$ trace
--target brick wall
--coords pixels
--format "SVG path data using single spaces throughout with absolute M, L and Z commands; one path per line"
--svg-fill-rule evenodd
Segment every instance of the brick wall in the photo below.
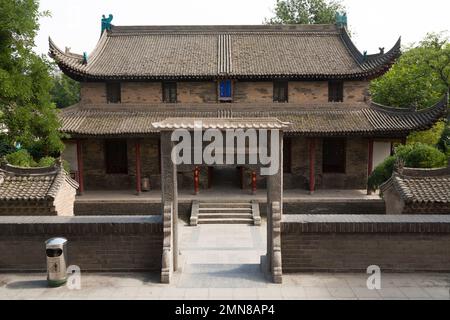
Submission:
M 217 93 L 216 82 L 177 82 L 177 98 L 179 103 L 213 103 L 217 102 Z
M 131 139 L 127 139 L 128 167 L 128 174 L 106 174 L 106 170 L 104 146 L 105 139 L 85 139 L 83 143 L 84 182 L 87 190 L 99 190 L 103 189 L 112 190 L 131 189 L 135 188 L 135 177 L 136 173 L 135 154 L 135 140 Z M 146 177 L 150 178 L 151 188 L 160 188 L 159 149 L 159 138 L 148 138 L 141 140 L 141 165 L 142 169 L 141 176 L 142 178 Z
M 289 103 L 324 103 L 328 102 L 328 81 L 321 81 L 301 82 L 298 81 L 294 82 L 289 82 Z
M 290 81 L 288 85 L 289 99 L 289 103 L 324 103 L 328 102 L 328 81 Z M 161 82 L 121 82 L 121 97 L 122 103 L 162 103 L 162 86 Z M 177 98 L 179 103 L 213 103 L 217 102 L 217 82 L 213 81 L 201 81 L 197 82 L 177 82 Z M 273 102 L 273 81 L 260 81 L 256 82 L 246 81 L 235 81 L 234 86 L 234 103 L 269 103 Z M 106 92 L 104 83 L 84 82 L 81 85 L 81 96 L 82 102 L 89 104 L 102 103 L 106 103 Z M 344 84 L 344 102 L 363 102 L 365 98 L 369 96 L 369 81 L 346 81 Z
M 344 84 L 344 102 L 364 102 L 369 96 L 369 86 L 370 82 L 368 81 L 346 81 Z
M 322 154 L 322 139 L 316 139 L 316 156 L 315 160 L 316 188 L 319 189 L 365 189 L 367 184 L 368 143 L 366 139 L 362 138 L 348 138 L 346 146 L 347 150 L 346 165 L 346 174 L 323 173 L 322 166 L 323 155 Z M 302 188 L 307 189 L 309 182 L 309 158 L 308 139 L 304 137 L 293 137 L 291 141 L 291 174 L 286 174 L 284 181 L 285 188 L 289 189 L 294 188 Z
M 64 237 L 68 239 L 68 257 L 70 265 L 79 265 L 82 271 L 99 271 L 152 270 L 159 271 L 161 267 L 163 233 L 161 215 L 152 217 L 38 217 L 0 217 L 0 271 L 44 271 L 46 267 L 45 248 L 44 241 L 52 237 Z
M 81 82 L 80 85 L 80 90 L 81 102 L 87 104 L 106 103 L 106 88 L 105 83 L 98 82 Z
M 162 102 L 162 86 L 161 82 L 122 82 L 121 87 L 121 99 L 122 103 L 134 103 L 138 104 L 143 103 L 158 103 Z
M 234 87 L 234 102 L 239 103 L 273 103 L 273 82 L 244 82 L 236 81 Z
M 378 265 L 385 272 L 450 272 L 450 216 L 393 216 L 379 215 L 369 216 L 331 215 L 327 216 L 285 215 L 282 221 L 281 243 L 283 272 L 319 272 L 323 271 L 338 272 L 365 272 L 368 265 Z

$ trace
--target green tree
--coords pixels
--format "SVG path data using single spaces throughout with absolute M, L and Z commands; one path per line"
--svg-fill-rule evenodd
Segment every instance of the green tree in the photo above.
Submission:
M 57 108 L 64 108 L 76 104 L 80 99 L 80 84 L 76 81 L 59 72 L 55 72 L 52 77 L 53 79 L 53 86 L 51 90 L 52 102 L 56 104 Z
M 270 24 L 334 24 L 335 22 L 336 13 L 344 11 L 344 7 L 340 0 L 277 0 L 274 9 L 274 16 L 268 19 L 265 19 L 265 23 Z
M 42 155 L 58 153 L 63 147 L 58 130 L 59 124 L 55 106 L 52 102 L 50 93 L 52 86 L 52 80 L 50 74 L 51 67 L 49 61 L 43 56 L 33 53 L 34 39 L 39 26 L 38 21 L 41 16 L 49 14 L 39 12 L 39 5 L 37 0 L 0 0 L 0 123 L 7 128 L 6 141 L 9 145 L 19 141 L 25 149 L 32 148 Z
M 435 103 L 449 90 L 450 84 L 450 44 L 447 37 L 442 34 L 437 34 L 433 33 L 427 35 L 424 40 L 420 42 L 418 46 L 412 46 L 407 48 L 394 66 L 383 76 L 371 82 L 370 90 L 374 101 L 383 104 L 403 108 L 414 106 L 420 109 L 428 107 Z

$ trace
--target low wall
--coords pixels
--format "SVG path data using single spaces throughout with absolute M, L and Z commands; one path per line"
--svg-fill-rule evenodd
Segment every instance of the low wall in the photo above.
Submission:
M 283 215 L 281 230 L 282 265 L 284 273 L 301 272 L 365 272 L 369 265 L 377 265 L 385 272 L 450 272 L 450 217 L 442 215 L 415 216 L 409 215 L 394 216 L 378 215 L 319 215 L 315 216 L 307 215 Z
M 78 265 L 82 271 L 145 271 L 149 270 L 160 271 L 161 267 L 163 232 L 161 216 L 138 217 L 106 217 L 0 217 L 0 271 L 42 271 L 46 270 L 45 246 L 44 241 L 53 237 L 64 237 L 68 239 L 68 259 L 69 265 Z
M 353 214 L 357 215 L 362 214 L 385 214 L 385 204 L 383 200 L 348 200 L 344 201 L 338 200 L 297 201 L 285 200 L 283 204 L 283 214 Z M 76 200 L 74 207 L 74 212 L 76 216 L 90 216 L 107 215 L 111 216 L 130 215 L 160 215 L 162 210 L 160 201 L 149 201 L 145 200 L 139 201 L 116 200 L 108 201 L 103 200 L 99 201 L 84 201 Z M 178 205 L 178 210 L 179 216 L 189 218 L 191 213 L 191 208 L 192 200 L 181 200 Z M 265 201 L 260 201 L 260 211 L 262 215 L 266 215 L 267 211 L 267 206 Z

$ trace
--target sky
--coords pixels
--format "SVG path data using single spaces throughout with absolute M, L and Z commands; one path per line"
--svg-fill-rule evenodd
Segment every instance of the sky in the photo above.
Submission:
M 68 47 L 75 53 L 90 52 L 94 49 L 100 34 L 100 20 L 102 15 L 114 14 L 113 25 L 187 25 L 262 24 L 265 18 L 273 16 L 273 8 L 276 0 L 112 0 L 40 0 L 41 11 L 49 10 L 52 17 L 43 17 L 40 21 L 40 30 L 36 39 L 36 51 L 45 55 L 48 51 L 48 36 L 62 49 Z M 402 36 L 402 45 L 419 42 L 428 32 L 447 31 L 450 36 L 450 0 L 344 0 L 343 3 L 346 7 L 349 27 L 352 33 L 352 39 L 361 52 L 366 50 L 370 53 L 377 53 L 379 47 L 391 48 L 399 37 Z

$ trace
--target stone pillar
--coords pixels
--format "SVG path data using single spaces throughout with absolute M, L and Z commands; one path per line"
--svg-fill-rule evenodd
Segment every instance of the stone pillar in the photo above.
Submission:
M 177 182 L 177 174 L 176 165 L 172 162 L 171 155 L 173 144 L 171 140 L 171 131 L 161 131 L 161 178 L 162 200 L 163 212 L 164 210 L 164 206 L 170 203 L 173 203 L 172 210 L 172 218 L 173 254 L 173 267 L 174 271 L 178 271 L 178 205 Z
M 135 152 L 136 172 L 136 191 L 137 195 L 140 195 L 141 191 L 141 153 L 140 142 L 138 139 L 135 143 Z
M 168 204 L 164 205 L 163 212 L 163 249 L 162 260 L 161 279 L 161 283 L 170 284 L 173 271 L 173 256 L 172 251 L 173 237 L 172 228 L 173 230 L 172 218 L 173 202 Z
M 79 195 L 82 195 L 84 192 L 84 179 L 83 160 L 83 153 L 82 155 L 83 150 L 82 145 L 82 141 L 78 139 L 76 142 L 77 150 L 77 161 L 78 171 Z
M 279 169 L 277 173 L 267 177 L 267 265 L 271 274 L 274 283 L 282 283 L 281 254 L 281 240 L 279 234 L 279 228 L 281 220 L 283 204 L 283 135 L 280 130 L 279 141 L 279 150 L 277 150 L 279 155 Z M 268 147 L 272 146 L 270 142 Z M 270 150 L 271 154 L 274 150 Z

